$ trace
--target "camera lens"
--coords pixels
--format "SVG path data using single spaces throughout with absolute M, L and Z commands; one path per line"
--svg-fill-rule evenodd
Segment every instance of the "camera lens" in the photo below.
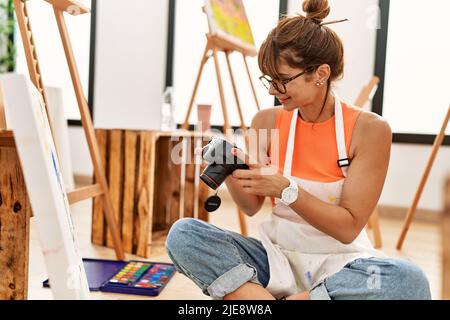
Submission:
M 213 163 L 207 167 L 200 177 L 201 180 L 211 188 L 215 190 L 220 187 L 220 186 L 225 180 L 229 174 L 228 175 L 228 170 L 226 166 L 225 165 L 217 164 Z
M 203 155 L 204 160 L 208 162 L 209 166 L 204 171 L 200 177 L 202 181 L 214 190 L 220 187 L 227 177 L 233 173 L 236 169 L 248 169 L 248 166 L 241 160 L 231 153 L 231 149 L 236 147 L 236 146 L 221 138 L 214 138 L 205 149 Z

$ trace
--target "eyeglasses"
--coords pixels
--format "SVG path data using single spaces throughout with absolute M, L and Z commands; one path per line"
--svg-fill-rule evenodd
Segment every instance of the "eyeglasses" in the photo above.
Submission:
M 267 89 L 270 90 L 270 86 L 274 85 L 273 86 L 275 90 L 282 94 L 286 94 L 287 90 L 286 85 L 290 82 L 298 78 L 311 71 L 311 68 L 308 69 L 302 72 L 297 75 L 287 79 L 282 80 L 278 80 L 272 79 L 268 76 L 264 75 L 259 78 L 260 80 Z

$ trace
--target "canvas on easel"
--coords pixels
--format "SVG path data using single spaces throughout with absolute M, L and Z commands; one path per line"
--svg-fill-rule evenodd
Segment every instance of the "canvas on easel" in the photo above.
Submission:
M 69 204 L 48 120 L 43 100 L 38 90 L 23 75 L 9 74 L 0 77 L 0 81 L 4 91 L 4 102 L 8 112 L 11 126 L 14 132 L 14 136 L 32 208 L 39 232 L 40 242 L 48 273 L 52 283 L 52 291 L 55 299 L 89 299 L 89 288 L 84 268 L 75 237 L 73 224 L 70 212 Z
M 193 107 L 204 68 L 204 67 L 212 56 L 214 62 L 224 122 L 224 127 L 225 131 L 231 129 L 228 117 L 228 110 L 225 98 L 220 65 L 219 62 L 219 52 L 225 53 L 226 60 L 236 104 L 239 115 L 241 129 L 245 131 L 247 128 L 244 121 L 235 79 L 229 56 L 232 52 L 237 52 L 242 55 L 245 67 L 251 87 L 257 110 L 260 110 L 259 102 L 247 62 L 247 57 L 253 57 L 257 55 L 257 51 L 254 42 L 250 26 L 242 0 L 207 0 L 203 10 L 207 18 L 209 28 L 209 32 L 206 36 L 207 40 L 206 46 L 201 61 L 193 91 L 184 123 L 182 129 L 189 129 L 189 120 Z
M 210 36 L 216 39 L 221 45 L 223 49 L 236 50 L 244 53 L 249 56 L 255 56 L 257 52 L 253 35 L 242 0 L 207 0 L 205 7 L 205 12 L 207 16 L 210 30 Z

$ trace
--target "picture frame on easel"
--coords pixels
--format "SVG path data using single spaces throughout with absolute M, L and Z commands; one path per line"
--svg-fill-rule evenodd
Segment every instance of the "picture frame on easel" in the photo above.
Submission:
M 207 0 L 204 9 L 207 18 L 210 31 L 210 37 L 212 38 L 225 49 L 239 51 L 248 56 L 257 56 L 257 51 L 254 38 L 247 15 L 244 5 L 242 0 L 229 0 L 225 1 L 215 0 Z

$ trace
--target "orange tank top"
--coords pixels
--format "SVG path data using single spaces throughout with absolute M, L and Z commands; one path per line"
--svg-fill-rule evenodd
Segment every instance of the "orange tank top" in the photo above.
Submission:
M 336 137 L 335 115 L 332 118 L 324 122 L 316 124 L 306 122 L 298 116 L 294 150 L 294 158 L 292 162 L 292 175 L 302 179 L 321 182 L 335 182 L 345 178 L 337 163 L 339 159 Z M 272 157 L 270 151 L 269 154 L 273 164 L 283 173 L 290 126 L 293 113 L 281 109 L 278 115 L 276 123 L 276 127 L 279 131 L 278 157 Z M 354 127 L 357 120 L 361 112 L 361 110 L 342 102 L 344 123 L 345 137 L 347 153 L 349 154 L 350 145 Z M 272 142 L 271 151 L 276 150 Z

